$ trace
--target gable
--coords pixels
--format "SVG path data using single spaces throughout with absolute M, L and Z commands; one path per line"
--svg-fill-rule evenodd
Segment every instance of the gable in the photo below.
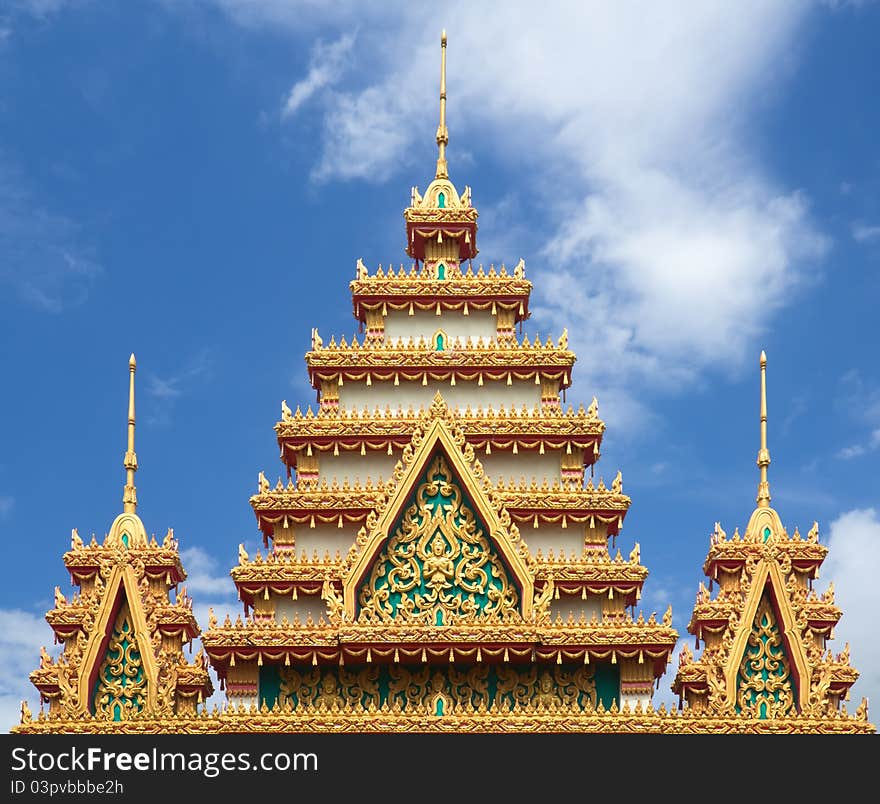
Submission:
M 78 684 L 80 706 L 111 719 L 125 718 L 147 706 L 153 709 L 156 699 L 156 670 L 150 635 L 136 581 L 130 565 L 118 565 L 113 570 L 107 582 L 97 618 L 84 653 Z M 127 669 L 132 684 L 112 683 L 114 678 L 120 683 Z
M 361 617 L 384 620 L 401 619 L 438 625 L 475 618 L 497 621 L 520 621 L 531 617 L 534 577 L 532 561 L 516 527 L 505 510 L 490 495 L 491 488 L 462 433 L 455 427 L 445 404 L 438 393 L 423 429 L 417 428 L 387 488 L 389 496 L 379 508 L 368 516 L 367 524 L 349 558 L 348 569 L 343 584 L 344 612 L 349 621 Z
M 403 619 L 435 625 L 446 625 L 462 619 L 520 620 L 521 590 L 489 534 L 489 529 L 476 512 L 465 487 L 455 475 L 443 450 L 438 447 L 432 454 L 426 467 L 389 530 L 388 537 L 357 590 L 358 614 L 379 619 Z
M 756 716 L 760 716 L 761 702 L 765 702 L 765 718 L 783 714 L 788 707 L 783 688 L 791 692 L 791 705 L 794 711 L 803 711 L 808 703 L 810 678 L 805 652 L 778 563 L 773 560 L 761 559 L 756 566 L 725 669 L 728 697 L 739 708 L 756 708 Z M 741 689 L 744 696 L 741 704 L 739 696 Z

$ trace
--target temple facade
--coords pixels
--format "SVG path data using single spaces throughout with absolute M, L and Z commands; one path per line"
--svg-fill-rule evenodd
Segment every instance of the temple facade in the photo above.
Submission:
M 457 188 L 448 177 L 444 33 L 441 42 L 440 114 L 436 171 L 423 193 L 414 187 L 404 217 L 408 265 L 368 267 L 358 258 L 349 291 L 359 334 L 350 340 L 313 333 L 305 365 L 318 398 L 315 408 L 283 403 L 274 429 L 284 473 L 273 485 L 261 470 L 251 503 L 264 546 L 250 555 L 242 544 L 230 574 L 244 611 L 221 622 L 212 614 L 202 634 L 184 590 L 168 597 L 186 579 L 171 531 L 162 544 L 149 540 L 134 510 L 134 365 L 132 361 L 130 427 L 125 508 L 101 546 L 75 540 L 64 561 L 81 591 L 70 604 L 61 595 L 47 618 L 66 647 L 56 663 L 46 655 L 32 678 L 49 710 L 23 711 L 18 732 L 73 731 L 300 732 L 304 731 L 801 732 L 872 732 L 865 703 L 849 715 L 843 702 L 857 675 L 846 655 L 825 655 L 825 643 L 842 612 L 811 588 L 825 551 L 814 534 L 789 537 L 769 503 L 763 361 L 759 504 L 742 537 L 715 532 L 704 571 L 719 588 L 715 600 L 702 584 L 689 628 L 705 649 L 698 660 L 685 648 L 673 684 L 682 708 L 654 707 L 652 697 L 677 647 L 671 612 L 641 612 L 639 602 L 648 574 L 637 541 L 623 543 L 621 532 L 630 502 L 618 470 L 608 484 L 596 472 L 605 427 L 595 397 L 587 407 L 565 405 L 575 360 L 565 330 L 548 338 L 525 334 L 531 288 L 522 258 L 513 268 L 476 265 L 478 216 L 469 187 Z M 210 711 L 202 703 L 212 690 L 209 663 L 227 703 Z M 202 650 L 187 664 L 180 648 L 200 636 Z

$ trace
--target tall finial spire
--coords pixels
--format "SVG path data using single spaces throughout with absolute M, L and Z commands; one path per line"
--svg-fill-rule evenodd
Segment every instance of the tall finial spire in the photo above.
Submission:
M 757 458 L 757 464 L 760 469 L 760 479 L 757 500 L 758 507 L 765 508 L 769 507 L 771 500 L 767 469 L 771 461 L 769 450 L 767 446 L 767 406 L 766 383 L 766 372 L 767 358 L 763 349 L 760 356 L 761 382 L 760 423 L 760 447 Z
M 440 115 L 436 138 L 438 149 L 438 154 L 436 178 L 448 179 L 448 172 L 446 156 L 446 148 L 449 140 L 446 122 L 446 54 L 447 38 L 445 28 L 441 34 L 441 66 L 440 89 Z
M 136 361 L 135 356 L 132 352 L 129 360 L 130 380 L 128 416 L 128 446 L 124 459 L 124 464 L 126 471 L 126 484 L 124 488 L 123 509 L 125 513 L 136 513 L 137 505 L 137 500 L 134 476 L 137 469 L 137 459 L 135 451 L 135 383 Z

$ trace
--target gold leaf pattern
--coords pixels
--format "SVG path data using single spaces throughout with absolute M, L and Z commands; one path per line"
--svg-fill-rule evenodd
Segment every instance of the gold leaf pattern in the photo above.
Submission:
M 433 459 L 425 480 L 417 489 L 414 502 L 405 508 L 398 526 L 374 564 L 368 580 L 360 590 L 361 619 L 400 619 L 437 625 L 448 625 L 457 621 L 478 619 L 512 621 L 520 619 L 518 591 L 509 578 L 505 567 L 464 496 L 442 454 L 438 454 Z

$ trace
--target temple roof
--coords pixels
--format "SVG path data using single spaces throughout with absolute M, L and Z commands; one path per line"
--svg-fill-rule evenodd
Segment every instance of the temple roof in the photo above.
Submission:
M 393 310 L 420 311 L 461 311 L 466 315 L 475 310 L 488 310 L 494 314 L 499 308 L 514 309 L 516 322 L 526 320 L 530 315 L 528 307 L 532 283 L 525 278 L 525 263 L 522 259 L 510 270 L 502 263 L 497 269 L 494 264 L 485 269 L 482 264 L 475 268 L 469 263 L 466 268 L 452 264 L 440 279 L 435 270 L 424 265 L 417 269 L 414 263 L 408 270 L 402 265 L 396 270 L 390 265 L 384 270 L 381 265 L 371 274 L 361 260 L 357 260 L 357 278 L 350 283 L 355 318 L 366 323 L 366 311 L 377 310 L 384 315 Z
M 706 645 L 697 660 L 685 645 L 672 687 L 692 707 L 718 713 L 735 713 L 763 719 L 789 718 L 798 713 L 826 714 L 838 707 L 859 675 L 850 665 L 848 645 L 836 656 L 823 648 L 842 612 L 834 603 L 833 588 L 818 596 L 811 586 L 828 549 L 820 544 L 816 522 L 804 541 L 797 530 L 790 536 L 770 502 L 769 464 L 770 454 L 767 444 L 766 354 L 761 353 L 760 440 L 757 462 L 760 472 L 756 505 L 742 537 L 737 530 L 731 539 L 716 522 L 703 572 L 720 586 L 714 598 L 701 582 L 688 630 Z
M 365 380 L 369 385 L 373 379 L 384 381 L 418 380 L 427 385 L 428 380 L 445 381 L 455 378 L 480 381 L 484 378 L 511 382 L 514 372 L 518 379 L 559 379 L 561 389 L 571 386 L 571 370 L 577 358 L 567 347 L 565 334 L 555 342 L 549 338 L 543 345 L 536 336 L 534 343 L 525 336 L 521 342 L 505 339 L 466 338 L 465 348 L 439 350 L 422 337 L 418 340 L 388 339 L 380 342 L 360 341 L 353 337 L 350 343 L 343 336 L 338 345 L 333 337 L 326 346 L 320 338 L 313 337 L 313 348 L 305 355 L 312 387 L 319 388 L 321 380 L 336 381 L 340 386 L 346 379 Z

